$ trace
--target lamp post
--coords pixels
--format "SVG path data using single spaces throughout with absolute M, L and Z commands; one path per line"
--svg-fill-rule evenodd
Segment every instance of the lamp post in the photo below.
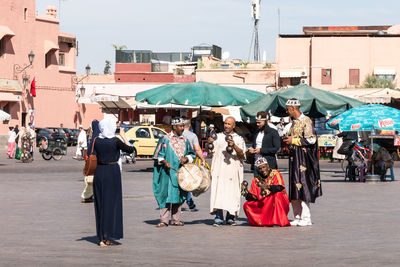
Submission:
M 87 75 L 83 76 L 80 80 L 77 75 L 71 76 L 71 87 L 74 88 L 81 82 L 85 79 L 90 75 L 90 72 L 91 68 L 89 64 L 85 67 L 85 70 L 86 74 Z M 82 83 L 82 85 L 80 89 L 79 88 L 80 92 L 79 96 L 83 96 L 85 92 L 85 88 Z M 78 96 L 78 91 L 77 94 Z
M 25 72 L 26 69 L 32 66 L 35 55 L 32 50 L 28 55 L 29 65 L 25 64 L 22 66 L 18 64 L 14 64 L 13 71 L 13 75 L 14 79 L 18 80 L 18 73 L 24 72 L 24 76 L 26 77 Z

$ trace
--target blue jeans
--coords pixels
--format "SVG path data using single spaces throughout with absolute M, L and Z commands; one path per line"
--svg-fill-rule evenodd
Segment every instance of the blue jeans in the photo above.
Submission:
M 194 209 L 196 206 L 192 198 L 192 196 L 191 192 L 188 192 L 187 195 L 187 199 L 186 201 L 189 207 L 189 209 Z

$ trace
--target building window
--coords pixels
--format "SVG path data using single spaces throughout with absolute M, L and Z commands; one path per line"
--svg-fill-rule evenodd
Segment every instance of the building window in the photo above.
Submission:
M 3 55 L 4 51 L 4 44 L 3 39 L 0 39 L 0 57 Z
M 299 77 L 291 77 L 290 80 L 290 85 L 295 86 L 300 84 L 301 80 L 301 78 Z
M 63 53 L 59 53 L 59 66 L 65 66 L 65 54 Z
M 228 64 L 221 64 L 220 67 L 222 69 L 229 69 L 230 67 L 230 65 Z
M 380 79 L 385 79 L 389 80 L 393 82 L 395 77 L 395 75 L 375 75 Z
M 332 70 L 330 69 L 322 69 L 321 72 L 321 84 L 332 84 Z
M 359 69 L 349 69 L 349 84 L 352 85 L 359 85 L 360 81 L 360 73 Z
M 26 22 L 27 18 L 27 10 L 29 9 L 25 8 L 24 9 L 24 19 Z

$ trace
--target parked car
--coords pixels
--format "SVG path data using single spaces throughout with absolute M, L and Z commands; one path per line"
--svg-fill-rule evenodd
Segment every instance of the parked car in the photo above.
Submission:
M 77 137 L 76 140 L 73 133 L 70 129 L 66 128 L 62 128 L 64 131 L 66 135 L 67 139 L 67 145 L 70 146 L 74 145 L 77 141 Z
M 79 129 L 70 129 L 71 132 L 73 137 L 73 142 L 74 140 L 73 145 L 76 146 L 77 144 L 77 142 L 80 131 Z
M 42 139 L 53 140 L 60 139 L 64 139 L 64 136 L 57 133 L 50 129 L 44 128 L 37 128 L 35 129 L 36 135 L 36 145 L 38 148 L 41 144 Z
M 159 128 L 151 126 L 135 126 L 126 132 L 126 136 L 128 140 L 131 139 L 135 141 L 133 147 L 134 145 L 134 152 L 135 156 L 152 156 L 157 145 L 159 139 L 168 134 L 163 130 Z
M 64 128 L 56 127 L 47 127 L 47 129 L 50 129 L 54 131 L 54 133 L 59 135 L 62 136 L 67 143 L 68 144 L 70 143 L 69 138 L 69 133 L 67 137 L 67 133 L 62 129 Z

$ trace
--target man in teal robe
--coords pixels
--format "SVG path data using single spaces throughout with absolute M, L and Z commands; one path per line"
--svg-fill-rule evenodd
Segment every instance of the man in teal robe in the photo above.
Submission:
M 154 194 L 160 209 L 160 223 L 156 226 L 161 227 L 168 226 L 170 215 L 172 225 L 183 226 L 183 222 L 179 220 L 182 204 L 186 200 L 187 192 L 181 189 L 178 183 L 177 177 L 177 173 L 181 166 L 188 162 L 192 162 L 195 155 L 191 148 L 188 140 L 182 135 L 184 128 L 184 120 L 181 118 L 175 118 L 171 120 L 172 130 L 171 132 L 159 140 L 153 157 L 154 161 L 153 188 Z

